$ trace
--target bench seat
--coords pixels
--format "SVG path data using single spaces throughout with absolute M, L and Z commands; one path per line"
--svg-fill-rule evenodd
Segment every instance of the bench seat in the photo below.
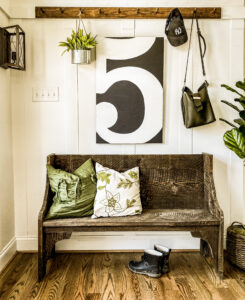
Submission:
M 43 222 L 43 227 L 82 227 L 81 230 L 89 230 L 90 227 L 96 227 L 97 231 L 101 226 L 104 229 L 112 230 L 117 230 L 117 227 L 124 227 L 126 231 L 127 228 L 135 230 L 135 228 L 139 227 L 143 230 L 154 230 L 163 230 L 161 226 L 195 226 L 198 220 L 198 224 L 208 226 L 214 225 L 218 225 L 220 221 L 217 217 L 211 215 L 209 211 L 200 209 L 198 210 L 194 210 L 166 209 L 145 209 L 141 215 L 128 216 L 122 217 L 100 218 L 92 219 L 91 217 L 59 219 L 47 220 Z

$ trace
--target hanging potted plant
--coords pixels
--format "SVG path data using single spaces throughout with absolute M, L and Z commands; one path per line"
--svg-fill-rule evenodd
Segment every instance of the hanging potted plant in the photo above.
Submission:
M 241 90 L 241 92 L 227 85 L 223 84 L 221 86 L 234 93 L 238 95 L 240 97 L 235 98 L 234 101 L 240 104 L 241 108 L 227 101 L 223 100 L 221 101 L 225 104 L 229 106 L 235 110 L 239 113 L 239 118 L 233 120 L 235 124 L 234 124 L 224 119 L 220 118 L 220 120 L 230 125 L 233 129 L 226 131 L 223 137 L 224 142 L 226 146 L 227 147 L 235 153 L 239 158 L 244 159 L 245 157 L 245 92 L 245 78 L 244 81 L 240 81 L 236 82 L 236 87 Z
M 71 36 L 72 37 L 67 37 L 67 40 L 59 43 L 59 46 L 67 48 L 63 51 L 62 55 L 66 52 L 72 51 L 71 52 L 71 62 L 74 64 L 90 64 L 93 59 L 94 61 L 95 55 L 95 47 L 97 43 L 96 39 L 96 35 L 95 37 L 91 36 L 91 33 L 87 34 L 85 30 L 78 28 L 76 32 L 73 29 Z M 94 53 L 91 52 L 93 51 Z

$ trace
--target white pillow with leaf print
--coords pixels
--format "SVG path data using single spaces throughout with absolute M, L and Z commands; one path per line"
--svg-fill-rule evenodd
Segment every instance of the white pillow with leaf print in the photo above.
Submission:
M 94 206 L 94 213 L 92 218 L 103 217 L 111 217 L 133 215 L 139 214 L 142 212 L 142 208 L 140 196 L 139 169 L 138 166 L 123 173 L 118 172 L 112 169 L 104 167 L 98 163 L 96 163 L 97 189 Z

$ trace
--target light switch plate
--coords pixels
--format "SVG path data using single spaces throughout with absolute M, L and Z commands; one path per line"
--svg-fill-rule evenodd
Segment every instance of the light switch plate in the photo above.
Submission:
M 59 101 L 59 88 L 57 87 L 45 87 L 43 88 L 33 88 L 32 91 L 32 101 L 35 102 L 55 102 Z

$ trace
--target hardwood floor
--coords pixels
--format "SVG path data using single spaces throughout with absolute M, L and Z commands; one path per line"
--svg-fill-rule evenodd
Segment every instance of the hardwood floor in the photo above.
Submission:
M 128 270 L 127 265 L 130 260 L 140 258 L 141 254 L 129 253 L 103 253 L 81 254 L 57 254 L 55 258 L 49 261 L 48 266 L 47 275 L 41 283 L 37 283 L 37 254 L 23 254 L 19 253 L 0 276 L 0 300 L 10 299 L 13 300 L 17 299 L 24 300 L 34 299 L 53 300 L 128 300 L 160 300 L 165 299 L 170 300 L 189 299 L 187 300 L 217 299 L 228 300 L 245 299 L 245 272 L 225 262 L 225 267 L 224 282 L 219 282 L 212 268 L 208 262 L 202 258 L 198 252 L 192 252 L 190 253 L 172 253 L 170 261 L 171 271 L 168 275 L 164 275 L 159 279 L 154 279 L 132 273 Z

